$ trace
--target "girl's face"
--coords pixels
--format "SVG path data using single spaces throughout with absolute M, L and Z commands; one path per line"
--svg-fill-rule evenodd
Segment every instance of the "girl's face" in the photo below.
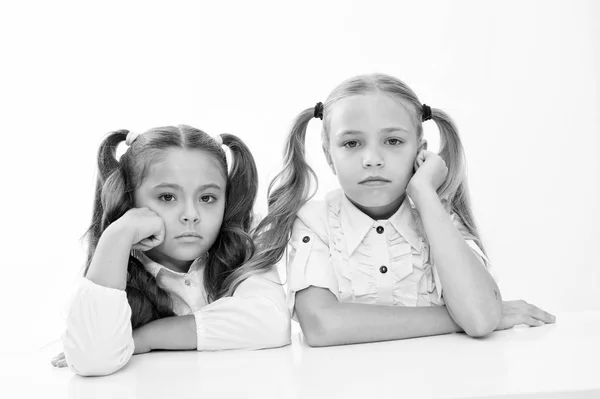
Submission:
M 149 167 L 147 175 L 141 185 L 135 192 L 135 207 L 148 207 L 164 220 L 165 228 L 165 237 L 163 243 L 145 253 L 154 261 L 166 267 L 180 271 L 187 271 L 191 263 L 210 249 L 219 234 L 224 214 L 226 187 L 226 179 L 219 163 L 214 157 L 201 150 L 184 150 L 175 148 L 166 150 L 164 158 Z
M 424 141 L 417 143 L 417 133 L 411 115 L 397 99 L 381 93 L 373 93 L 348 97 L 338 101 L 331 111 L 329 123 L 330 157 L 329 161 L 347 197 L 361 210 L 374 219 L 384 219 L 390 217 L 402 203 L 407 185 L 414 172 L 414 164 L 418 151 L 425 145 Z

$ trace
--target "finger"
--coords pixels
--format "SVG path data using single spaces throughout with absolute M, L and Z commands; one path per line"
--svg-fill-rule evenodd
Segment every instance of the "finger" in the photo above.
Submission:
M 421 153 L 421 156 L 424 161 L 431 157 L 437 155 L 431 151 L 425 150 L 424 149 Z
M 415 161 L 415 167 L 417 168 L 421 166 L 423 164 L 424 160 L 423 151 L 422 151 L 418 153 L 416 158 Z
M 132 245 L 132 249 L 137 250 L 144 252 L 149 250 L 153 247 L 151 247 L 147 245 L 143 245 L 139 243 Z
M 59 359 L 65 358 L 65 357 L 64 353 L 59 353 L 59 354 L 55 356 L 52 360 L 56 361 L 57 360 L 61 360 Z
M 545 324 L 543 321 L 536 319 L 532 317 L 527 317 L 525 320 L 524 324 L 526 324 L 532 327 L 537 327 L 541 326 Z
M 67 367 L 68 365 L 66 359 L 63 359 L 61 360 L 57 363 L 57 367 Z
M 138 242 L 136 245 L 142 246 L 140 247 L 151 248 L 152 247 L 153 241 L 151 237 L 147 237 Z
M 163 224 L 161 227 L 161 228 L 156 236 L 156 239 L 159 241 L 157 245 L 163 242 L 164 241 L 165 233 L 164 222 Z
M 531 316 L 532 317 L 539 320 L 544 322 L 545 323 L 553 323 L 556 321 L 556 317 L 550 313 L 546 312 L 539 308 L 533 305 L 530 305 L 529 311 Z
M 162 239 L 158 236 L 152 235 L 154 236 L 149 237 L 149 244 L 147 245 L 152 245 L 150 246 L 155 247 L 161 243 L 162 243 Z
M 160 244 L 163 241 L 158 239 L 154 236 L 150 236 L 140 241 L 139 244 L 145 248 L 145 250 L 148 250 L 153 248 Z

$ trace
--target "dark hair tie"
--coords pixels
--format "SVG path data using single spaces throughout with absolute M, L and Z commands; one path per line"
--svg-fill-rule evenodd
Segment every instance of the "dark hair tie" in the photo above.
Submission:
M 431 109 L 428 105 L 424 104 L 422 106 L 422 122 L 432 119 L 432 113 Z
M 322 120 L 323 118 L 323 104 L 322 102 L 318 102 L 315 106 L 314 110 L 313 117 L 318 118 Z

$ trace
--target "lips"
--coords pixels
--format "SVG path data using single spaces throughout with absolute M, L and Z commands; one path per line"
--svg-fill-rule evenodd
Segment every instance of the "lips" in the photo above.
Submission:
M 198 233 L 194 232 L 186 232 L 174 237 L 177 238 L 201 238 L 201 237 Z
M 378 184 L 391 183 L 391 181 L 380 176 L 370 176 L 360 181 L 358 184 Z

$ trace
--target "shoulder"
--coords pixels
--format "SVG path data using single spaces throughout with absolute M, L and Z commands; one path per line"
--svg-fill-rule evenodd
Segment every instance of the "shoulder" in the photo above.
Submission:
M 330 212 L 335 212 L 339 207 L 343 194 L 342 190 L 338 189 L 328 193 L 324 199 L 320 200 L 312 200 L 306 203 L 298 212 L 296 222 L 294 226 L 294 230 L 301 229 L 309 229 L 320 237 L 323 241 L 327 242 L 326 238 L 329 234 L 328 221 Z

